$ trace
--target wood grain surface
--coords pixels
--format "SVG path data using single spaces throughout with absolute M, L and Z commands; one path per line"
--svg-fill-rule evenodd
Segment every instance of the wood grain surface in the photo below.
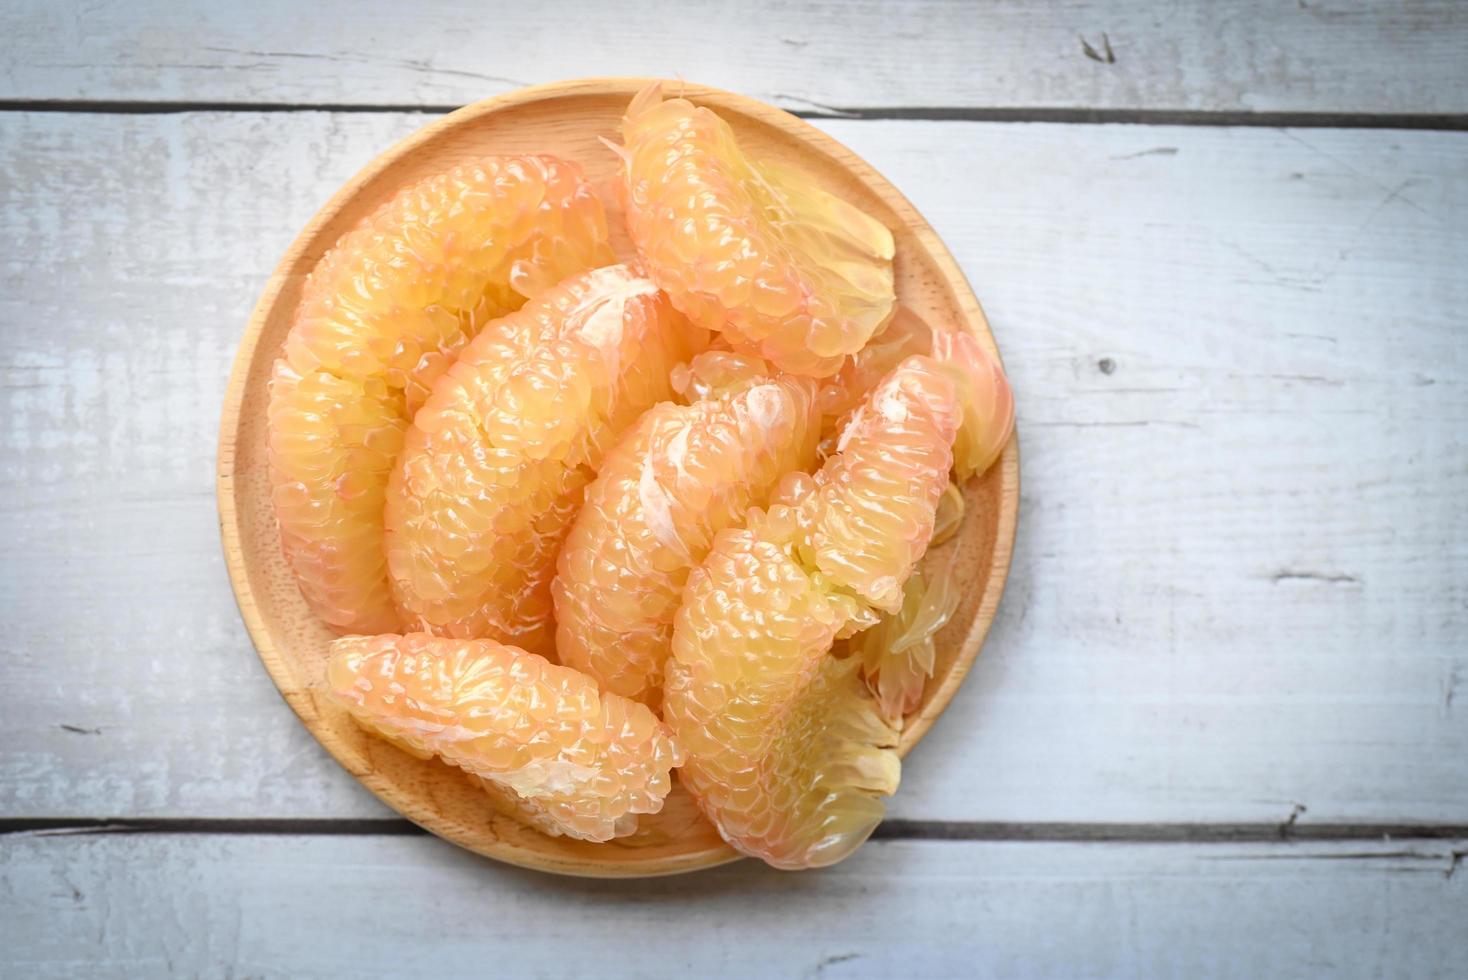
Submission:
M 870 844 L 847 862 L 815 874 L 789 875 L 747 861 L 694 876 L 626 882 L 558 878 L 478 861 L 434 838 L 122 835 L 65 835 L 12 839 L 0 853 L 0 891 L 33 898 L 0 920 L 0 941 L 18 975 L 36 976 L 145 976 L 386 977 L 483 974 L 547 977 L 688 975 L 775 978 L 1176 976 L 1194 978 L 1281 976 L 1461 976 L 1468 967 L 1468 947 L 1459 941 L 1468 885 L 1461 862 L 1468 840 L 1294 845 L 1087 845 L 901 841 Z
M 254 4 L 22 1 L 0 7 L 0 406 L 0 832 L 0 973 L 33 976 L 428 974 L 496 968 L 531 975 L 602 973 L 807 976 L 1463 975 L 1468 774 L 1468 521 L 1468 388 L 1468 162 L 1465 6 L 1454 2 L 984 3 L 759 3 L 738 15 L 690 2 L 688 27 L 657 3 L 564 6 L 551 14 L 508 5 L 442 6 Z M 906 769 L 881 840 L 835 870 L 792 879 L 743 863 L 692 877 L 626 884 L 563 881 L 491 864 L 408 830 L 309 739 L 255 662 L 222 571 L 212 499 L 214 442 L 224 383 L 250 305 L 293 236 L 341 182 L 434 111 L 539 80 L 606 72 L 684 74 L 816 116 L 863 115 L 818 123 L 880 169 L 930 218 L 983 299 L 1018 392 L 1026 481 L 1012 576 L 983 657 Z
M 134 0 L 130 3 L 17 0 L 0 8 L 0 75 L 10 98 L 32 100 L 456 106 L 540 82 L 600 75 L 678 75 L 806 112 L 831 116 L 863 110 L 1051 110 L 1079 114 L 1136 111 L 1259 113 L 1456 114 L 1468 113 L 1468 7 L 1454 0 L 1318 0 L 1143 3 L 1104 0 L 1028 3 L 1023 0 L 822 0 L 804 3 L 647 0 L 579 0 L 547 6 L 500 0 L 431 0 L 421 3 L 268 0 L 235 7 L 204 0 Z

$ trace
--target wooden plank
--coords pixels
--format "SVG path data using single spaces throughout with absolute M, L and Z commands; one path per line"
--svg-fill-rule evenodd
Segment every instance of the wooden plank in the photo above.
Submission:
M 1452 871 L 1468 841 L 1310 845 L 1093 845 L 901 842 L 875 843 L 836 869 L 793 876 L 747 862 L 692 876 L 620 883 L 557 878 L 485 863 L 432 838 L 71 835 L 12 839 L 0 853 L 0 961 L 15 975 L 38 977 L 170 975 L 433 976 L 478 974 L 489 963 L 505 976 L 663 975 L 804 977 L 1093 976 L 1454 976 L 1468 970 L 1462 925 L 1468 914 L 1468 873 Z
M 1084 0 L 1058 5 L 1009 0 L 982 4 L 941 0 L 725 4 L 714 0 L 582 0 L 549 14 L 534 5 L 450 0 L 408 5 L 388 2 L 265 0 L 247 5 L 159 0 L 115 4 L 21 0 L 0 10 L 0 30 L 8 40 L 0 59 L 6 99 L 33 99 L 457 105 L 533 83 L 598 75 L 680 75 L 796 108 L 824 113 L 845 108 L 899 107 L 1385 113 L 1460 113 L 1468 111 L 1468 7 L 1451 0 L 1375 3 L 1370 0 L 1222 0 L 1201 5 Z
M 834 121 L 826 127 L 885 171 L 937 225 L 986 302 L 1019 396 L 1024 501 L 1011 584 L 987 647 L 952 707 L 912 758 L 891 813 L 906 819 L 1021 821 L 1285 821 L 1387 821 L 1462 821 L 1468 805 L 1468 552 L 1464 312 L 1468 307 L 1468 136 L 1456 134 Z M 215 424 L 232 350 L 257 291 L 293 234 L 338 184 L 379 149 L 422 122 L 413 115 L 224 113 L 151 116 L 0 115 L 0 320 L 6 341 L 0 374 L 0 606 L 7 614 L 0 669 L 0 813 L 16 816 L 362 817 L 385 812 L 317 748 L 277 698 L 243 635 L 220 564 L 211 491 Z

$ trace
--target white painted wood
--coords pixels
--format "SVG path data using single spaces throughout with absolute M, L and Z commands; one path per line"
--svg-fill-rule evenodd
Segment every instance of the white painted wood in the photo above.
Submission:
M 1468 108 L 1468 8 L 1455 0 L 1379 3 L 1372 0 L 1216 0 L 1206 3 L 1134 3 L 1117 0 L 1073 0 L 1063 3 L 868 0 L 729 4 L 714 0 L 588 0 L 545 7 L 520 1 L 448 0 L 406 4 L 382 0 L 262 0 L 243 5 L 200 0 L 148 0 L 98 4 L 74 0 L 20 0 L 0 7 L 0 80 L 8 98 L 457 105 L 533 83 L 596 75 L 679 75 L 804 110 L 840 107 L 959 107 L 1462 113 Z
M 1011 583 L 987 647 L 952 707 L 911 760 L 891 813 L 904 818 L 966 820 L 1281 821 L 1301 803 L 1300 821 L 1463 821 L 1468 815 L 1468 475 L 1464 452 L 1468 334 L 1468 134 L 832 121 L 826 126 L 903 187 L 947 239 L 987 306 L 1019 395 L 1024 507 Z M 418 115 L 228 113 L 145 116 L 0 114 L 0 610 L 0 813 L 11 815 L 371 817 L 385 812 L 318 749 L 275 695 L 240 626 L 219 560 L 212 489 L 216 419 L 232 351 L 259 288 L 293 234 L 346 176 L 423 120 Z
M 12 837 L 0 852 L 0 968 L 9 975 L 32 977 L 232 976 L 355 977 L 459 976 L 934 977 L 1451 977 L 1468 972 L 1468 872 L 1448 873 L 1468 841 L 1253 846 L 877 843 L 828 871 L 790 876 L 747 862 L 688 877 L 619 882 L 560 879 L 490 864 L 432 838 L 145 836 Z

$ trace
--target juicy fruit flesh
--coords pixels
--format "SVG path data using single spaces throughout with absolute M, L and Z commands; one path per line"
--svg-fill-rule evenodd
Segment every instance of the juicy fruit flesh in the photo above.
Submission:
M 955 383 L 963 404 L 963 420 L 954 449 L 956 475 L 961 480 L 985 471 L 997 460 L 1013 431 L 1015 414 L 1013 393 L 1002 367 L 996 358 L 986 352 L 976 337 L 964 330 L 938 330 L 932 334 L 933 358 Z
M 284 549 L 308 603 L 321 618 L 340 631 L 380 631 L 397 627 L 382 548 L 383 493 L 406 426 L 433 383 L 485 321 L 519 306 L 524 298 L 572 273 L 610 260 L 604 213 L 579 167 L 552 156 L 487 157 L 408 187 L 349 232 L 321 259 L 305 284 L 298 312 L 273 376 L 268 414 L 270 481 Z
M 932 327 L 907 307 L 899 306 L 892 319 L 867 345 L 844 363 L 839 372 L 823 384 L 820 394 L 821 409 L 827 423 L 822 444 L 825 456 L 833 453 L 836 435 L 871 389 L 910 355 L 930 355 L 952 379 L 963 402 L 963 419 L 954 449 L 955 467 L 959 480 L 984 471 L 996 460 L 1011 435 L 1014 419 L 1013 393 L 997 359 L 984 350 L 978 339 L 966 331 L 945 327 Z
M 668 378 L 674 365 L 688 356 L 696 334 L 649 282 L 621 265 L 576 276 L 506 317 L 491 322 L 465 350 L 415 418 L 386 491 L 386 548 L 394 592 L 406 622 L 439 635 L 495 638 L 543 655 L 552 653 L 550 582 L 561 543 L 604 453 L 645 408 L 672 394 Z
M 789 476 L 768 512 L 752 511 L 747 528 L 721 533 L 703 564 L 691 574 L 675 624 L 663 711 L 689 757 L 681 778 L 722 835 L 738 849 L 784 868 L 819 866 L 839 860 L 865 840 L 880 820 L 883 808 L 875 796 L 895 792 L 900 772 L 896 731 L 861 682 L 859 658 L 838 660 L 828 655 L 835 640 L 873 624 L 879 609 L 900 609 L 904 584 L 931 537 L 939 501 L 947 485 L 952 445 L 961 417 L 958 391 L 931 358 L 912 357 L 905 361 L 869 394 L 841 435 L 839 450 L 814 477 Z
M 741 150 L 730 127 L 713 112 L 682 99 L 663 100 L 655 84 L 635 98 L 624 118 L 626 181 L 625 206 L 628 230 L 648 273 L 690 319 L 792 373 L 824 378 L 833 373 L 890 317 L 894 301 L 892 235 L 880 222 L 824 190 L 804 173 L 769 162 L 751 162 Z
M 667 730 L 644 705 L 601 693 L 588 677 L 523 651 L 486 640 L 458 640 L 411 634 L 345 637 L 333 642 L 327 678 L 331 695 L 367 727 L 421 757 L 433 755 L 512 792 L 540 829 L 594 842 L 633 833 L 637 814 L 658 813 L 671 786 L 670 769 L 681 760 Z
M 918 706 L 927 680 L 933 674 L 936 651 L 934 637 L 952 618 L 959 596 L 951 575 L 939 574 L 930 577 L 916 571 L 905 582 L 902 608 L 875 626 L 853 637 L 848 648 L 858 661 L 885 715 L 898 720 Z
M 398 623 L 386 577 L 381 518 L 387 475 L 401 447 L 407 424 L 402 392 L 391 389 L 382 379 L 339 378 L 322 370 L 301 376 L 283 359 L 275 363 L 269 408 L 272 500 L 280 528 L 282 544 L 304 598 L 321 619 L 340 629 L 379 632 L 395 629 Z
M 717 532 L 741 522 L 748 508 L 765 504 L 782 475 L 814 464 L 818 426 L 814 383 L 793 377 L 763 378 L 756 376 L 688 405 L 664 403 L 647 412 L 606 460 L 561 551 L 554 586 L 557 650 L 562 663 L 587 671 L 610 691 L 658 706 L 675 614 L 689 571 L 703 560 Z
M 953 444 L 962 416 L 957 390 L 933 360 L 918 356 L 907 359 L 878 385 L 852 415 L 838 439 L 837 450 L 807 488 L 796 486 L 785 496 L 793 504 L 806 494 L 813 498 L 805 542 L 811 564 L 836 586 L 850 591 L 877 609 L 893 613 L 901 607 L 903 583 L 932 540 L 938 504 L 948 484 Z
M 814 867 L 840 860 L 869 836 L 883 812 L 874 795 L 895 792 L 900 771 L 895 751 L 897 735 L 855 675 L 856 661 L 837 661 L 827 652 L 852 615 L 851 600 L 828 592 L 791 554 L 787 537 L 755 514 L 747 529 L 725 531 L 704 563 L 690 577 L 676 621 L 663 710 L 688 758 L 679 777 L 724 838 L 739 850 L 782 868 Z

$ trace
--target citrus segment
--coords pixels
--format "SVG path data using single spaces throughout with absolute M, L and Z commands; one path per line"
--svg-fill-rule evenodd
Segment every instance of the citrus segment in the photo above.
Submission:
M 750 505 L 764 505 L 783 474 L 813 465 L 818 424 L 814 382 L 786 375 L 770 379 L 753 375 L 720 380 L 731 384 L 688 406 L 665 402 L 648 411 L 607 458 L 561 551 L 554 586 L 557 651 L 562 663 L 584 670 L 613 692 L 658 706 L 674 617 L 689 570 L 703 560 L 717 532 L 741 522 Z
M 1013 391 L 997 358 L 989 354 L 972 334 L 958 330 L 935 330 L 932 334 L 932 356 L 955 383 L 963 405 L 963 421 L 954 452 L 956 473 L 960 480 L 985 471 L 997 460 L 1013 431 L 1015 416 Z
M 327 676 L 330 693 L 361 723 L 421 758 L 430 754 L 510 791 L 540 829 L 589 841 L 604 841 L 633 832 L 637 814 L 658 813 L 671 786 L 670 769 L 681 760 L 669 733 L 645 706 L 610 694 L 599 694 L 595 682 L 577 671 L 554 665 L 538 656 L 488 640 L 454 640 L 421 634 L 344 637 L 333 642 Z
M 901 609 L 906 581 L 932 538 L 939 502 L 948 486 L 952 444 L 962 416 L 959 393 L 940 365 L 926 356 L 908 357 L 867 395 L 841 433 L 837 451 L 814 476 L 787 474 L 768 511 L 752 510 L 746 528 L 720 534 L 702 565 L 690 575 L 674 628 L 663 712 L 690 756 L 681 775 L 700 806 L 734 847 L 784 868 L 829 864 L 847 855 L 872 832 L 883 812 L 875 796 L 895 791 L 899 775 L 895 729 L 861 681 L 862 657 L 830 658 L 833 641 L 873 625 L 881 612 Z
M 1014 423 L 1014 399 L 1001 365 L 970 332 L 948 327 L 932 327 L 907 307 L 898 306 L 893 318 L 864 348 L 847 358 L 838 372 L 824 383 L 819 396 L 825 421 L 823 453 L 830 455 L 836 435 L 850 414 L 875 385 L 909 355 L 932 355 L 957 387 L 964 408 L 963 419 L 954 451 L 956 472 L 960 481 L 991 466 L 1007 442 Z
M 625 207 L 628 231 L 649 274 L 693 322 L 726 334 L 735 345 L 761 355 L 788 372 L 822 378 L 838 371 L 844 356 L 856 352 L 890 316 L 894 301 L 892 233 L 878 221 L 823 189 L 806 173 L 773 161 L 755 161 L 745 156 L 728 124 L 712 111 L 680 98 L 665 101 L 656 83 L 635 97 L 624 117 Z
M 810 521 L 807 541 L 813 565 L 835 586 L 850 591 L 875 608 L 892 613 L 901 607 L 903 583 L 932 540 L 938 504 L 949 482 L 953 443 L 962 417 L 957 389 L 933 359 L 916 355 L 903 362 L 870 392 L 841 431 L 836 452 L 816 475 L 803 508 Z M 798 489 L 780 502 L 800 503 Z
M 339 629 L 381 632 L 398 628 L 385 570 L 381 519 L 387 475 L 401 447 L 407 424 L 401 391 L 391 389 L 383 379 L 340 378 L 322 370 L 300 375 L 283 359 L 275 363 L 268 412 L 273 507 L 280 527 L 282 544 L 305 600 L 322 620 Z
M 344 236 L 322 258 L 309 277 L 272 384 L 269 412 L 269 469 L 275 507 L 286 555 L 309 603 L 320 617 L 340 631 L 376 631 L 395 625 L 382 546 L 382 495 L 403 430 L 433 383 L 484 321 L 518 307 L 525 297 L 577 271 L 610 260 L 603 210 L 578 166 L 549 156 L 486 157 L 407 187 Z
M 852 637 L 849 650 L 861 664 L 863 673 L 887 718 L 899 719 L 918 706 L 927 678 L 933 674 L 936 651 L 934 637 L 951 619 L 960 596 L 951 576 L 942 572 L 928 576 L 916 570 L 905 583 L 903 605 L 897 613 L 884 617 L 881 623 Z
M 905 583 L 901 604 L 895 609 L 888 603 L 881 604 L 887 613 L 879 624 L 855 637 L 849 647 L 863 663 L 863 672 L 888 717 L 898 719 L 918 706 L 927 679 L 934 672 L 935 634 L 951 619 L 959 597 L 948 570 L 932 570 L 925 576 L 915 570 Z M 954 383 L 954 390 L 963 411 L 954 449 L 954 467 L 959 480 L 990 466 L 1008 440 L 1013 424 L 1013 396 L 1002 370 L 970 334 L 936 329 L 929 336 L 934 362 Z M 956 483 L 948 482 L 938 500 L 929 545 L 940 543 L 956 532 L 965 512 L 964 499 Z M 902 339 L 902 346 L 921 346 L 920 333 Z M 842 372 L 848 383 L 859 385 L 859 374 Z
M 414 628 L 456 637 L 491 637 L 544 655 L 552 652 L 550 582 L 560 545 L 605 452 L 647 407 L 671 395 L 669 372 L 697 346 L 696 334 L 652 283 L 623 266 L 610 266 L 576 276 L 484 329 L 439 383 L 405 435 L 405 445 L 387 488 L 386 549 L 394 592 L 406 622 Z
M 663 711 L 689 757 L 679 777 L 724 838 L 741 851 L 783 868 L 820 866 L 842 859 L 864 841 L 881 818 L 882 806 L 873 796 L 895 792 L 901 768 L 894 751 L 897 736 L 857 676 L 858 662 L 828 657 L 829 648 L 854 612 L 852 599 L 828 592 L 793 556 L 789 536 L 754 511 L 748 528 L 723 532 L 705 562 L 691 574 L 675 624 Z

